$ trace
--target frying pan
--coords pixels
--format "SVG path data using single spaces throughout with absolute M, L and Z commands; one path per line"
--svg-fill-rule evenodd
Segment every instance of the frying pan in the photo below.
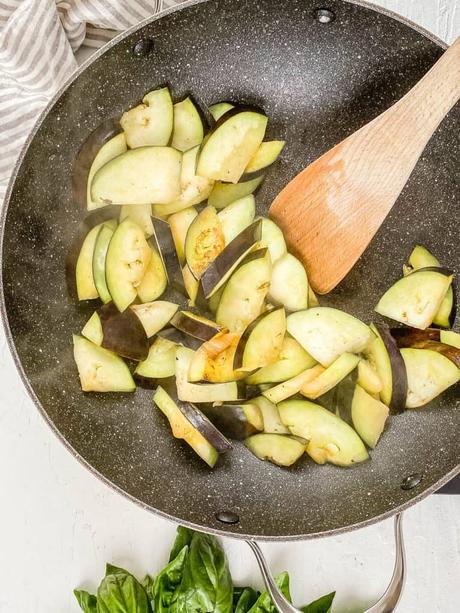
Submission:
M 106 118 L 116 118 L 147 91 L 168 82 L 177 98 L 191 91 L 204 106 L 226 99 L 262 106 L 271 118 L 270 137 L 286 138 L 288 145 L 257 196 L 258 210 L 263 214 L 282 187 L 306 165 L 403 96 L 442 54 L 444 44 L 409 23 L 360 2 L 328 1 L 327 11 L 319 11 L 317 0 L 197 0 L 149 20 L 116 39 L 84 65 L 50 103 L 27 142 L 10 184 L 2 218 L 2 316 L 17 367 L 35 404 L 54 431 L 76 457 L 109 484 L 145 508 L 195 528 L 240 537 L 283 540 L 327 535 L 363 526 L 399 512 L 440 487 L 459 472 L 460 404 L 458 389 L 452 388 L 425 408 L 393 417 L 370 461 L 347 470 L 330 466 L 318 467 L 306 458 L 289 471 L 257 460 L 241 444 L 224 456 L 213 472 L 171 436 L 162 414 L 153 407 L 151 391 L 139 390 L 133 395 L 82 394 L 72 356 L 71 333 L 79 331 L 95 306 L 75 303 L 67 296 L 64 271 L 65 254 L 84 213 L 72 199 L 72 172 L 74 160 L 83 142 Z M 369 322 L 375 317 L 371 307 L 399 273 L 415 241 L 426 244 L 443 261 L 459 273 L 460 244 L 458 240 L 460 155 L 459 146 L 460 110 L 457 106 L 447 117 L 426 150 L 399 201 L 359 263 L 335 291 L 322 299 L 323 304 L 337 306 Z

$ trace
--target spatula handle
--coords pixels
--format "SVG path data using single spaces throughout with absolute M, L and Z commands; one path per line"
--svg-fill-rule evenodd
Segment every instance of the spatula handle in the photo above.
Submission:
M 412 145 L 413 149 L 424 148 L 438 126 L 449 111 L 460 100 L 460 36 L 420 81 L 397 103 L 379 118 L 392 122 L 392 130 L 402 138 L 407 137 Z

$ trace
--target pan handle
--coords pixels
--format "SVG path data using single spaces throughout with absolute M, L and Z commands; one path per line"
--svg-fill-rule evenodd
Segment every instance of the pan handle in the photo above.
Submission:
M 402 528 L 402 515 L 398 513 L 395 517 L 394 528 L 396 553 L 393 574 L 390 583 L 382 596 L 375 605 L 374 605 L 363 613 L 392 613 L 396 608 L 401 596 L 405 579 L 405 555 Z M 270 569 L 264 556 L 258 544 L 253 540 L 246 541 L 253 551 L 257 560 L 266 587 L 275 605 L 280 613 L 299 613 L 301 612 L 288 602 L 277 586 L 272 576 Z

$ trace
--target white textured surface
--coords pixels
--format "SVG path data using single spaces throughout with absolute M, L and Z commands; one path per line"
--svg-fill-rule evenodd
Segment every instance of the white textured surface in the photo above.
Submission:
M 63 613 L 77 611 L 71 591 L 76 585 L 92 588 L 103 573 L 106 560 L 140 573 L 147 571 L 154 573 L 164 561 L 175 530 L 173 525 L 144 511 L 111 490 L 88 472 L 68 453 L 45 424 L 27 396 L 16 373 L 2 331 L 0 333 L 0 613 Z M 392 526 L 390 521 L 347 535 L 307 543 L 263 545 L 275 572 L 286 568 L 292 573 L 294 600 L 299 604 L 334 589 L 339 593 L 334 613 L 357 613 L 373 602 L 382 591 L 390 576 L 393 560 Z M 433 496 L 406 513 L 405 528 L 408 563 L 408 583 L 399 610 L 403 613 L 454 613 L 459 610 L 460 594 L 460 497 Z M 456 0 L 380 0 L 379 4 L 405 15 L 449 42 L 460 32 L 460 2 Z M 260 583 L 260 578 L 251 554 L 243 543 L 225 541 L 234 577 L 237 581 Z

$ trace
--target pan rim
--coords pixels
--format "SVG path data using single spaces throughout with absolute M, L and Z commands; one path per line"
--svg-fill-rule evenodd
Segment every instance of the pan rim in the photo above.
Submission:
M 85 60 L 69 77 L 49 101 L 38 117 L 22 148 L 16 161 L 8 183 L 0 216 L 0 316 L 8 347 L 21 380 L 29 396 L 43 418 L 57 438 L 78 462 L 106 485 L 145 510 L 172 522 L 181 524 L 198 531 L 210 533 L 239 540 L 256 539 L 260 541 L 275 542 L 303 541 L 348 533 L 377 523 L 404 511 L 427 497 L 447 483 L 460 473 L 460 463 L 440 479 L 406 502 L 386 512 L 347 526 L 306 534 L 274 535 L 247 534 L 214 527 L 198 525 L 193 522 L 181 519 L 151 506 L 127 492 L 95 468 L 73 447 L 56 426 L 35 394 L 21 363 L 10 327 L 6 308 L 3 281 L 3 255 L 6 220 L 13 190 L 18 174 L 28 150 L 39 129 L 56 103 L 75 80 L 95 61 L 114 46 L 137 31 L 167 15 L 211 0 L 188 0 L 181 4 L 171 7 L 145 19 L 115 37 Z M 408 19 L 388 9 L 377 6 L 365 0 L 340 0 L 345 3 L 363 7 L 391 18 L 409 27 L 433 42 L 444 50 L 448 48 L 447 44 L 429 31 Z M 234 530 L 235 526 L 228 526 L 229 530 Z

